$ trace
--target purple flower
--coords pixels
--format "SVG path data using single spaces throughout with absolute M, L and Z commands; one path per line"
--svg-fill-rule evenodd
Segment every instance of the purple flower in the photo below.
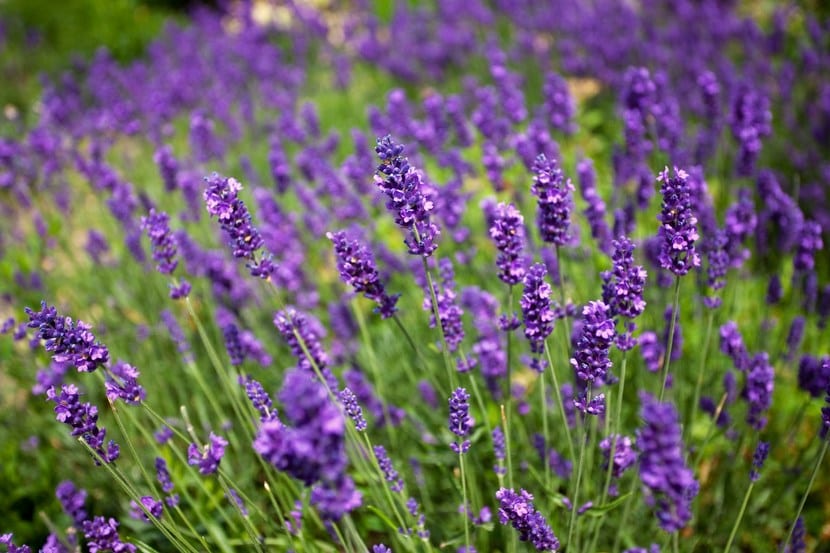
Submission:
M 461 443 L 452 442 L 451 449 L 457 453 L 464 453 L 469 449 L 470 445 L 469 440 L 463 440 L 469 434 L 474 424 L 474 421 L 469 412 L 469 393 L 463 388 L 459 386 L 451 395 L 449 399 L 449 429 L 457 436 L 462 439 Z
M 571 134 L 576 130 L 576 126 L 573 120 L 575 115 L 576 108 L 573 98 L 569 92 L 566 80 L 556 73 L 547 73 L 543 86 L 544 108 L 550 124 L 552 128 L 560 131 L 566 134 Z
M 771 407 L 774 382 L 774 370 L 770 364 L 767 353 L 763 352 L 753 356 L 747 374 L 746 383 L 744 394 L 749 406 L 747 417 L 747 422 L 757 430 L 762 430 L 766 425 L 765 413 Z
M 344 282 L 369 299 L 378 304 L 377 310 L 384 319 L 391 317 L 396 311 L 396 305 L 399 295 L 388 296 L 386 293 L 377 271 L 374 258 L 368 248 L 356 240 L 350 240 L 343 230 L 325 235 L 333 242 L 337 261 L 337 267 Z
M 320 338 L 321 327 L 302 313 L 293 308 L 289 307 L 275 314 L 274 324 L 291 349 L 292 353 L 298 360 L 298 367 L 312 375 L 316 375 L 315 367 L 322 375 L 328 388 L 333 393 L 338 388 L 336 379 L 328 367 L 328 357 L 322 345 Z
M 119 398 L 127 404 L 135 405 L 145 400 L 146 393 L 143 387 L 137 383 L 137 379 L 140 374 L 136 368 L 123 361 L 117 361 L 107 372 L 105 386 L 108 400 L 113 403 Z
M 750 474 L 750 481 L 755 482 L 760 478 L 760 474 L 769 452 L 770 446 L 769 442 L 759 441 L 753 456 L 753 465 Z
M 604 461 L 603 472 L 608 468 L 609 458 L 613 445 L 614 451 L 612 474 L 613 478 L 620 478 L 625 470 L 634 464 L 637 460 L 637 455 L 632 445 L 632 439 L 626 436 L 612 435 L 600 441 L 600 448 L 604 455 Z
M 802 341 L 806 322 L 804 316 L 797 316 L 792 319 L 786 341 L 787 347 L 786 360 L 792 360 L 795 356 L 796 352 Z
M 810 272 L 815 266 L 815 254 L 822 249 L 823 245 L 822 236 L 822 229 L 820 225 L 813 221 L 806 221 L 801 227 L 799 232 L 795 255 L 793 262 L 796 272 Z
M 311 503 L 316 505 L 325 520 L 337 520 L 361 504 L 361 495 L 355 490 L 354 483 L 345 472 L 347 461 L 345 446 L 345 423 L 342 412 L 331 400 L 325 388 L 306 371 L 296 368 L 287 374 L 279 398 L 284 407 L 286 419 L 292 426 L 286 425 L 275 419 L 262 422 L 253 445 L 256 452 L 278 469 L 300 480 L 307 486 L 314 486 L 311 493 Z
M 497 475 L 506 475 L 506 469 L 504 465 L 504 461 L 506 457 L 505 438 L 504 433 L 499 425 L 492 430 L 492 438 L 494 450 L 494 455 L 498 463 L 492 468 Z
M 63 385 L 59 394 L 54 387 L 50 387 L 46 393 L 48 399 L 56 404 L 54 410 L 58 421 L 69 425 L 72 429 L 71 435 L 82 438 L 86 444 L 90 446 L 100 456 L 104 463 L 111 463 L 119 457 L 119 446 L 112 440 L 105 444 L 106 438 L 106 430 L 98 427 L 97 423 L 98 417 L 98 409 L 89 403 L 81 403 L 78 388 L 73 385 Z M 96 464 L 100 463 L 97 458 Z
M 157 479 L 163 492 L 167 494 L 171 494 L 174 488 L 174 486 L 165 459 L 160 457 L 155 458 L 155 466 Z M 171 508 L 179 504 L 179 498 L 178 494 L 173 494 L 164 499 Z
M 200 474 L 205 475 L 209 475 L 214 473 L 218 470 L 222 457 L 224 456 L 225 448 L 228 444 L 227 440 L 211 432 L 208 445 L 200 446 L 194 443 L 190 444 L 188 450 L 188 463 L 194 466 L 198 466 Z
M 393 553 L 391 548 L 390 550 L 390 548 L 383 544 L 377 544 L 379 545 L 374 545 L 372 549 L 372 553 Z
M 176 259 L 177 251 L 177 244 L 175 238 L 169 228 L 169 216 L 164 212 L 159 212 L 154 209 L 151 209 L 148 216 L 142 217 L 141 221 L 142 229 L 146 230 L 148 237 L 150 238 L 153 252 L 153 258 L 157 263 L 156 268 L 160 273 L 169 275 L 173 273 L 178 264 Z
M 522 281 L 525 273 L 525 264 L 522 255 L 525 240 L 524 219 L 520 212 L 511 204 L 499 203 L 494 209 L 492 221 L 488 233 L 498 249 L 497 265 L 499 269 L 499 278 L 510 286 L 514 285 Z
M 737 325 L 734 321 L 730 321 L 721 326 L 719 333 L 720 335 L 720 350 L 731 358 L 735 367 L 741 371 L 746 371 L 749 366 L 750 358 Z
M 438 314 L 444 337 L 447 343 L 448 350 L 452 352 L 456 351 L 459 345 L 463 340 L 465 335 L 462 320 L 463 310 L 458 302 L 455 289 L 454 272 L 452 262 L 449 258 L 443 258 L 438 261 L 441 280 L 441 285 L 435 287 Z M 427 291 L 423 303 L 423 308 L 431 313 L 430 318 L 430 327 L 432 328 L 436 326 L 431 294 Z
M 654 508 L 661 528 L 668 532 L 675 532 L 681 530 L 691 518 L 691 500 L 697 494 L 698 486 L 692 471 L 685 465 L 679 420 L 675 407 L 670 403 L 660 403 L 647 393 L 641 393 L 641 416 L 645 425 L 637 432 L 637 446 L 640 452 L 640 476 L 647 503 Z
M 6 534 L 0 535 L 0 544 L 6 545 L 8 549 L 8 553 L 31 553 L 31 548 L 27 545 L 18 546 L 14 544 L 12 540 L 14 534 L 8 533 Z
M 139 520 L 143 520 L 149 522 L 151 516 L 157 519 L 161 518 L 163 511 L 163 503 L 150 496 L 143 496 L 140 498 L 141 506 L 134 501 L 130 501 L 131 512 L 131 516 Z M 147 512 L 149 512 L 149 517 Z
M 354 423 L 356 430 L 363 431 L 367 429 L 367 424 L 363 414 L 362 409 L 358 403 L 357 399 L 350 389 L 347 387 L 340 392 L 339 397 L 346 413 Z
M 166 191 L 171 192 L 178 188 L 178 180 L 179 164 L 173 153 L 172 149 L 170 145 L 165 145 L 156 150 L 153 157 L 153 161 L 157 166 L 161 175 Z
M 804 355 L 800 360 L 798 374 L 798 385 L 802 390 L 806 391 L 814 398 L 820 397 L 830 386 L 830 357 L 826 356 L 820 359 L 809 355 Z
M 375 183 L 387 199 L 386 208 L 393 213 L 395 223 L 408 231 L 405 241 L 410 254 L 428 257 L 438 248 L 435 242 L 440 233 L 438 226 L 431 222 L 430 214 L 434 209 L 434 204 L 427 196 L 421 174 L 409 164 L 408 159 L 403 156 L 404 146 L 396 143 L 388 135 L 382 138 L 378 138 L 375 150 L 381 162 L 376 169 Z
M 494 494 L 499 501 L 499 520 L 501 524 L 511 524 L 519 533 L 519 540 L 532 543 L 537 551 L 556 551 L 559 547 L 559 542 L 542 514 L 537 511 L 532 502 L 534 497 L 522 488 L 518 494 L 513 489 L 501 488 Z
M 35 339 L 45 341 L 45 350 L 52 352 L 52 360 L 58 363 L 68 363 L 76 367 L 79 372 L 91 372 L 107 363 L 109 353 L 107 347 L 97 341 L 89 326 L 81 321 L 73 322 L 70 317 L 59 318 L 55 308 L 47 306 L 46 301 L 41 301 L 41 311 L 36 312 L 27 307 L 25 311 L 29 317 L 28 327 L 37 329 Z
M 601 301 L 591 301 L 583 309 L 583 322 L 582 331 L 570 363 L 574 368 L 579 379 L 587 383 L 603 382 L 612 364 L 609 357 L 609 351 L 615 335 L 614 323 L 609 317 L 609 307 Z
M 118 522 L 113 518 L 107 519 L 101 516 L 97 516 L 92 519 L 83 522 L 83 531 L 90 553 L 94 553 L 110 551 L 117 553 L 135 553 L 137 548 L 133 545 L 128 543 L 122 542 L 117 532 Z
M 539 263 L 531 266 L 524 278 L 524 290 L 520 302 L 525 328 L 524 332 L 531 345 L 532 352 L 539 354 L 543 352 L 545 340 L 552 333 L 554 326 L 554 314 L 550 304 L 551 286 L 544 280 L 547 273 L 544 264 Z
M 621 237 L 613 242 L 614 252 L 612 256 L 613 265 L 612 270 L 601 273 L 601 278 L 603 282 L 603 302 L 608 306 L 611 316 L 615 317 L 620 316 L 632 319 L 643 313 L 646 303 L 643 299 L 643 293 L 647 276 L 645 269 L 641 266 L 635 266 L 633 256 L 634 244 L 626 237 Z
M 242 189 L 242 185 L 235 179 L 221 176 L 216 172 L 204 179 L 207 185 L 203 195 L 206 203 L 208 213 L 213 217 L 217 218 L 222 229 L 230 241 L 234 257 L 248 259 L 248 267 L 253 276 L 265 279 L 269 278 L 276 268 L 271 259 L 270 253 L 259 252 L 263 247 L 263 240 L 257 230 L 253 225 L 251 215 L 244 203 L 238 196 L 238 192 Z
M 697 220 L 692 211 L 688 175 L 685 171 L 675 168 L 672 177 L 667 167 L 658 176 L 658 180 L 662 182 L 661 191 L 663 197 L 662 210 L 658 218 L 661 224 L 658 230 L 658 236 L 661 241 L 659 260 L 661 267 L 679 276 L 685 275 L 691 268 L 700 266 L 700 257 L 696 250 L 694 244 L 698 237 L 696 226 Z
M 67 480 L 61 482 L 56 489 L 56 495 L 64 512 L 72 519 L 75 525 L 80 526 L 88 516 L 84 506 L 87 496 L 87 492 L 83 489 L 77 488 L 72 481 Z
M 402 492 L 404 484 L 398 473 L 394 468 L 390 459 L 384 447 L 379 445 L 373 447 L 375 457 L 382 472 L 386 480 L 391 484 L 389 486 L 392 492 Z
M 756 162 L 762 146 L 761 140 L 771 134 L 771 112 L 769 106 L 769 100 L 761 91 L 753 89 L 749 83 L 741 83 L 735 96 L 730 115 L 730 123 L 734 137 L 738 140 L 740 148 L 736 164 L 738 176 L 749 176 L 753 174 Z
M 610 253 L 612 232 L 606 220 L 606 206 L 596 187 L 596 175 L 593 163 L 589 158 L 583 158 L 578 161 L 576 170 L 582 196 L 587 205 L 584 214 L 590 226 L 592 236 L 597 242 L 599 249 L 606 253 Z
M 240 382 L 244 385 L 247 396 L 256 410 L 260 413 L 260 421 L 273 420 L 277 418 L 277 414 L 270 396 L 265 390 L 261 383 L 249 376 L 244 377 L 240 377 Z
M 806 531 L 803 517 L 799 517 L 796 521 L 790 541 L 786 546 L 785 553 L 806 553 L 807 550 L 806 545 Z
M 542 241 L 560 246 L 567 244 L 571 238 L 569 231 L 572 202 L 571 192 L 574 188 L 569 179 L 565 180 L 555 160 L 548 160 L 544 154 L 540 154 L 535 160 L 533 168 L 534 175 L 531 191 L 538 199 L 539 212 L 537 216 L 537 223 Z

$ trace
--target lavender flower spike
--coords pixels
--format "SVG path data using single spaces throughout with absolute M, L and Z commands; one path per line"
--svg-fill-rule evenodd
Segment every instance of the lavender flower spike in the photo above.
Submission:
M 583 326 L 582 333 L 570 362 L 580 379 L 586 382 L 603 381 L 612 365 L 609 356 L 610 349 L 615 333 L 613 321 L 609 317 L 609 307 L 601 301 L 591 301 L 583 310 Z
M 153 258 L 157 263 L 156 268 L 161 274 L 172 275 L 178 265 L 177 255 L 178 245 L 175 237 L 169 228 L 169 217 L 167 213 L 151 209 L 148 216 L 142 218 L 141 223 L 142 227 L 150 238 Z M 180 299 L 188 295 L 191 288 L 189 283 L 182 279 L 178 286 L 171 285 L 170 295 L 172 299 Z
M 404 146 L 396 143 L 388 135 L 382 138 L 378 138 L 375 150 L 381 162 L 376 169 L 375 183 L 387 198 L 386 208 L 394 214 L 394 222 L 409 232 L 405 240 L 410 254 L 428 257 L 437 249 L 436 239 L 441 234 L 438 226 L 431 221 L 430 216 L 435 204 L 427 197 L 427 191 L 420 173 L 410 165 L 407 158 L 403 156 Z
M 500 503 L 498 512 L 500 524 L 510 523 L 519 533 L 519 539 L 525 542 L 529 541 L 537 551 L 556 551 L 559 547 L 559 541 L 541 513 L 537 512 L 532 502 L 534 497 L 522 488 L 518 494 L 513 489 L 501 488 L 495 494 Z
M 52 360 L 58 363 L 67 363 L 76 367 L 79 372 L 93 372 L 96 368 L 105 366 L 108 361 L 109 352 L 106 346 L 96 340 L 90 326 L 81 321 L 73 322 L 71 318 L 58 316 L 55 307 L 47 306 L 46 301 L 41 301 L 41 311 L 36 312 L 27 307 L 25 311 L 29 317 L 28 327 L 37 329 L 34 338 L 45 341 L 45 349 L 52 353 Z
M 572 208 L 572 192 L 574 188 L 569 179 L 565 180 L 555 160 L 548 160 L 544 154 L 540 154 L 536 159 L 533 167 L 534 175 L 531 191 L 538 199 L 539 212 L 537 222 L 542 241 L 559 246 L 567 244 L 571 237 L 569 233 L 570 219 L 570 212 Z
M 449 429 L 460 438 L 465 438 L 470 432 L 474 423 L 473 419 L 469 413 L 469 393 L 463 388 L 459 386 L 452 394 L 449 400 Z M 469 440 L 463 440 L 460 444 L 453 442 L 451 445 L 452 450 L 457 453 L 464 453 L 469 449 L 470 445 Z
M 550 304 L 551 285 L 544 280 L 547 273 L 545 266 L 540 263 L 532 266 L 524 277 L 524 291 L 520 301 L 525 328 L 524 332 L 531 345 L 532 352 L 539 354 L 543 352 L 545 339 L 553 332 L 555 316 Z
M 188 451 L 188 464 L 198 466 L 200 474 L 205 475 L 209 475 L 215 473 L 218 469 L 221 460 L 224 455 L 225 448 L 229 443 L 223 438 L 210 432 L 210 443 L 201 448 L 195 444 L 190 444 Z
M 522 250 L 524 246 L 524 218 L 513 204 L 499 203 L 494 210 L 492 224 L 489 229 L 489 233 L 498 250 L 497 265 L 499 269 L 499 278 L 510 286 L 517 284 L 524 278 L 525 273 L 524 262 L 522 258 Z
M 645 425 L 637 432 L 637 446 L 640 452 L 640 468 L 639 473 L 647 503 L 655 509 L 660 527 L 669 533 L 681 530 L 691 519 L 691 499 L 697 494 L 698 486 L 692 471 L 685 465 L 678 413 L 672 403 L 660 403 L 647 393 L 641 393 L 642 404 L 641 415 Z
M 396 305 L 399 295 L 387 295 L 376 268 L 374 259 L 369 249 L 356 240 L 350 240 L 343 230 L 325 235 L 333 242 L 337 261 L 337 267 L 344 282 L 350 285 L 358 292 L 363 293 L 365 297 L 378 303 L 377 311 L 385 319 L 391 317 L 396 311 Z
M 658 236 L 661 240 L 661 249 L 659 255 L 659 260 L 661 267 L 672 272 L 677 276 L 684 276 L 691 268 L 700 266 L 700 257 L 695 248 L 695 241 L 699 238 L 696 227 L 697 219 L 692 211 L 690 189 L 688 181 L 688 175 L 685 171 L 675 168 L 672 176 L 667 167 L 658 176 L 658 181 L 662 181 L 661 192 L 663 196 L 662 210 L 657 219 L 662 223 L 658 230 Z
M 233 178 L 223 177 L 216 173 L 204 178 L 207 185 L 204 195 L 208 213 L 218 219 L 221 227 L 230 241 L 234 257 L 247 259 L 249 268 L 252 275 L 259 278 L 268 279 L 275 269 L 270 254 L 261 252 L 264 242 L 257 229 L 253 227 L 251 215 L 244 203 L 238 196 L 238 192 L 242 189 L 242 185 Z

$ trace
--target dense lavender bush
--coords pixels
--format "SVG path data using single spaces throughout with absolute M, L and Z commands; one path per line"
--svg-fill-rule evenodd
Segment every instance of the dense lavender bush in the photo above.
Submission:
M 448 0 L 427 5 L 399 3 L 385 12 L 378 3 L 230 2 L 169 25 L 137 60 L 120 64 L 104 50 L 45 80 L 35 111 L 24 121 L 6 109 L 0 127 L 0 468 L 0 543 L 7 551 L 376 551 L 630 551 L 822 551 L 830 404 L 828 236 L 830 228 L 830 59 L 827 24 L 794 5 L 748 11 L 733 2 L 491 2 Z

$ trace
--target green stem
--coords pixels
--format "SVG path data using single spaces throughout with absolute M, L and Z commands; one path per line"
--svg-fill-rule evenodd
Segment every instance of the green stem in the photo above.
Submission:
M 675 284 L 673 304 L 672 314 L 669 331 L 667 339 L 667 345 L 662 370 L 662 382 L 658 401 L 663 402 L 668 375 L 672 351 L 675 328 L 678 316 L 679 291 L 680 283 L 680 276 L 675 276 Z
M 715 310 L 710 310 L 707 322 L 707 326 L 701 359 L 698 370 L 698 375 L 691 408 L 691 414 L 684 429 L 684 432 L 690 428 L 696 419 L 702 386 L 705 365 L 709 348 Z
M 568 534 L 567 545 L 570 551 L 578 550 L 573 546 L 574 542 L 574 533 L 576 529 L 576 523 L 580 489 L 582 477 L 587 437 L 587 421 L 583 421 L 582 428 L 579 461 L 577 466 L 577 470 L 575 484 L 571 497 L 571 508 L 570 519 L 568 529 Z M 587 392 L 586 403 L 591 398 L 591 387 L 589 384 Z
M 635 477 L 632 481 L 632 485 L 624 506 L 623 511 L 617 531 L 612 549 L 611 548 L 612 553 L 616 553 L 619 549 L 620 544 L 622 537 L 623 530 L 627 528 L 627 522 L 631 512 L 633 500 L 637 487 L 637 480 Z
M 548 423 L 548 412 L 547 397 L 544 376 L 544 371 L 539 374 L 540 392 L 540 397 L 542 405 L 543 431 L 544 441 L 545 445 L 543 449 L 544 455 L 543 461 L 544 469 L 544 478 L 546 492 L 550 490 L 550 464 L 547 453 L 550 443 Z
M 506 333 L 506 380 L 504 401 L 507 406 L 502 405 L 502 414 L 504 426 L 504 433 L 506 441 L 506 447 L 507 473 L 508 487 L 513 488 L 512 454 L 511 453 L 510 442 L 512 410 L 512 392 L 511 388 L 512 378 L 512 331 L 508 330 Z M 513 286 L 511 285 L 508 292 L 508 317 L 512 317 L 513 313 L 514 295 Z
M 600 505 L 604 505 L 607 499 L 613 472 L 614 457 L 616 452 L 617 442 L 620 436 L 622 423 L 621 422 L 626 375 L 627 363 L 627 351 L 623 351 L 623 357 L 621 362 L 620 381 L 620 386 L 613 423 L 614 428 L 609 434 L 609 439 L 611 439 L 611 446 L 609 451 L 608 466 Z M 590 550 L 594 551 L 602 526 L 606 517 L 599 517 L 595 526 L 592 538 Z M 608 393 L 610 403 L 610 392 L 609 395 Z
M 566 307 L 566 299 L 564 279 L 564 271 L 560 249 L 560 248 L 557 244 L 554 249 L 559 279 L 560 307 L 564 310 Z M 570 324 L 566 315 L 562 320 L 563 325 L 565 329 L 565 347 L 569 358 L 570 356 L 570 341 L 571 335 Z
M 820 467 L 830 445 L 830 436 L 824 438 L 821 452 L 819 455 L 813 470 L 806 490 L 802 497 L 797 511 L 781 548 L 782 550 L 789 542 L 797 522 L 800 517 L 807 499 L 815 481 Z
M 462 484 L 462 491 L 464 510 L 463 508 L 462 516 L 464 520 L 464 527 L 466 551 L 470 551 L 469 512 L 470 507 L 467 500 L 467 491 L 465 465 L 463 454 L 459 448 L 459 461 Z
M 455 379 L 455 371 L 449 354 L 449 350 L 442 322 L 439 313 L 437 297 L 433 280 L 427 261 L 426 257 L 421 256 L 423 267 L 428 283 L 431 300 L 432 311 L 436 326 L 438 327 L 441 340 L 441 348 L 445 366 L 451 391 L 455 389 L 457 385 Z
M 562 418 L 562 427 L 566 435 L 567 443 L 571 459 L 576 459 L 575 454 L 575 449 L 565 408 L 552 357 L 548 343 L 546 338 L 544 344 L 544 348 L 553 381 L 555 395 Z
M 733 526 L 727 543 L 724 549 L 724 553 L 728 553 L 732 546 L 749 501 L 750 495 L 756 483 L 751 481 L 744 496 L 740 510 Z

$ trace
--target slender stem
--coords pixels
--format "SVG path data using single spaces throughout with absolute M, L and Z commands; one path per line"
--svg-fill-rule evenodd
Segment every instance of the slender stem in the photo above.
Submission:
M 557 266 L 559 281 L 560 305 L 563 310 L 566 308 L 566 299 L 564 279 L 564 271 L 562 262 L 562 258 L 559 245 L 556 245 L 554 249 Z M 570 339 L 571 335 L 570 324 L 566 315 L 562 320 L 565 330 L 565 339 L 566 349 L 569 353 L 570 345 Z
M 449 355 L 449 350 L 442 322 L 440 316 L 435 288 L 431 273 L 428 265 L 426 257 L 421 256 L 423 267 L 428 283 L 431 300 L 432 311 L 436 326 L 438 327 L 441 340 L 442 355 L 447 373 L 451 391 L 456 388 L 455 376 L 454 375 L 455 371 Z
M 707 322 L 707 326 L 703 348 L 701 355 L 701 361 L 698 370 L 698 375 L 691 408 L 691 414 L 684 429 L 684 432 L 692 426 L 697 415 L 703 379 L 705 365 L 709 348 L 715 310 L 710 310 Z
M 621 363 L 620 378 L 620 386 L 613 423 L 614 430 L 610 432 L 609 438 L 611 441 L 611 446 L 609 452 L 605 483 L 603 488 L 602 497 L 600 505 L 604 505 L 607 499 L 613 472 L 613 467 L 617 444 L 621 433 L 621 417 L 625 386 L 627 363 L 627 350 L 622 352 L 623 356 Z M 590 551 L 594 551 L 600 530 L 606 517 L 599 517 L 596 524 L 591 543 Z M 610 392 L 609 395 L 609 403 L 610 401 Z
M 664 398 L 665 390 L 668 377 L 669 368 L 672 352 L 673 343 L 675 328 L 678 316 L 679 291 L 680 283 L 680 276 L 675 276 L 675 286 L 673 303 L 672 314 L 668 336 L 666 350 L 662 370 L 662 382 L 658 401 L 662 402 Z
M 576 522 L 580 488 L 583 470 L 585 451 L 587 439 L 587 427 L 584 421 L 582 427 L 579 461 L 577 467 L 576 479 L 574 488 L 572 492 L 570 522 L 569 520 L 567 545 L 570 551 L 577 551 L 573 546 L 574 532 L 576 528 Z M 589 384 L 586 398 L 591 398 L 591 387 Z
M 502 416 L 505 417 L 504 424 L 504 432 L 507 446 L 506 451 L 508 473 L 507 475 L 508 485 L 512 490 L 513 486 L 512 455 L 510 448 L 510 443 L 512 404 L 512 330 L 507 330 L 506 335 L 506 381 L 505 386 L 506 390 L 504 398 L 506 406 L 502 405 Z M 514 293 L 513 286 L 509 286 L 508 299 L 508 317 L 512 317 L 513 313 Z
M 747 489 L 739 512 L 732 529 L 726 545 L 724 549 L 724 553 L 728 553 L 732 546 L 749 501 L 750 495 L 754 487 L 755 482 L 751 481 Z
M 462 492 L 464 508 L 462 514 L 464 521 L 465 543 L 466 548 L 465 551 L 470 552 L 469 512 L 470 507 L 467 500 L 467 490 L 466 479 L 465 464 L 463 454 L 459 447 L 459 462 L 462 484 Z
M 415 354 L 422 366 L 426 367 L 426 363 L 420 351 L 410 334 L 397 315 L 395 313 L 392 318 Z M 415 383 L 416 379 L 415 376 L 412 372 L 411 366 L 407 363 L 404 363 L 404 368 L 410 381 Z
M 800 517 L 807 499 L 817 476 L 819 469 L 830 445 L 830 436 L 824 438 L 824 442 L 810 478 L 807 488 L 801 499 L 798 509 L 794 517 L 786 537 L 782 544 L 781 549 L 783 549 L 789 542 L 797 522 Z
M 728 394 L 724 393 L 716 409 L 712 423 L 707 434 L 699 448 L 692 463 L 692 467 L 696 469 L 697 465 L 701 458 L 703 450 L 708 444 L 717 429 L 717 422 L 723 409 L 724 409 Z
M 555 395 L 563 420 L 562 427 L 566 435 L 567 442 L 571 459 L 575 459 L 575 447 L 573 441 L 563 400 L 561 395 L 561 391 L 548 344 L 546 339 L 544 343 L 544 348 L 552 376 Z
M 612 549 L 611 548 L 612 553 L 619 551 L 619 547 L 622 537 L 623 530 L 627 528 L 627 522 L 631 512 L 633 500 L 637 487 L 637 479 L 633 477 L 631 489 L 625 503 L 619 525 L 617 531 Z
M 540 397 L 542 405 L 543 431 L 544 440 L 543 457 L 545 490 L 550 490 L 550 464 L 548 456 L 548 448 L 550 447 L 548 421 L 548 412 L 547 397 L 543 370 L 539 375 L 540 391 Z

